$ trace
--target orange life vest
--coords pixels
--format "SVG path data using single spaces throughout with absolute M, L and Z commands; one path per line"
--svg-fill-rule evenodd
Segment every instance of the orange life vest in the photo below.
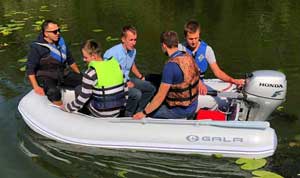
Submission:
M 184 107 L 188 107 L 191 103 L 197 99 L 198 95 L 199 72 L 197 65 L 192 57 L 188 54 L 185 54 L 178 56 L 171 58 L 170 58 L 168 62 L 175 62 L 179 66 L 183 73 L 184 80 L 182 83 L 176 84 L 172 84 L 168 92 L 166 99 L 167 104 L 171 107 L 178 106 Z

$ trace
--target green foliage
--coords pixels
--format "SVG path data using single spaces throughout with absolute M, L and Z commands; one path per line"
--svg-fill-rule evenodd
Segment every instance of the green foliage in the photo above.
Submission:
M 255 170 L 260 168 L 264 166 L 268 162 L 264 159 L 251 159 L 245 158 L 241 158 L 235 161 L 236 164 L 242 165 L 241 168 L 241 169 L 246 170 Z
M 26 70 L 26 66 L 24 66 L 19 69 L 19 70 L 23 72 Z
M 0 34 L 1 32 L 3 36 L 7 36 L 13 33 L 12 32 L 10 29 L 5 29 L 1 31 L 0 30 Z
M 39 8 L 41 9 L 47 9 L 49 7 L 46 5 L 44 5 Z
M 68 25 L 66 24 L 61 24 L 60 26 L 61 32 L 65 32 L 70 30 L 68 30 Z
M 258 177 L 252 177 L 255 178 L 283 178 L 283 177 L 275 173 L 267 171 L 261 170 L 256 170 L 258 171 L 253 171 L 252 174 Z
M 35 21 L 35 24 L 38 25 L 42 25 L 42 23 L 46 20 L 43 19 L 41 20 Z
M 18 59 L 18 62 L 23 63 L 27 62 L 27 58 L 21 58 L 23 59 Z
M 106 39 L 107 42 L 116 41 L 120 40 L 118 39 L 120 38 L 112 38 L 111 36 L 107 36 Z
M 104 30 L 102 29 L 93 29 L 92 31 L 96 33 L 102 32 Z
M 275 109 L 278 111 L 283 111 L 284 109 L 284 107 L 283 106 L 279 106 Z
M 129 173 L 128 172 L 124 170 L 122 170 L 118 172 L 117 175 L 117 176 L 122 178 L 126 178 L 125 174 Z
M 216 158 L 221 159 L 219 158 L 223 158 L 223 155 L 221 154 L 214 154 L 213 156 Z
M 7 47 L 8 45 L 8 43 L 0 43 L 0 48 Z

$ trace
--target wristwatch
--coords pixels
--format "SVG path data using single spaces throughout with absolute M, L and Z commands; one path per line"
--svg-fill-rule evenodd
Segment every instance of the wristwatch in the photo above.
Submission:
M 148 115 L 145 110 L 145 109 L 141 112 L 147 117 Z

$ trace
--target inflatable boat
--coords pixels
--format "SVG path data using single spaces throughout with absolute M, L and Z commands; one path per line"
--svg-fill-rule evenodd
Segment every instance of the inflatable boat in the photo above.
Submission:
M 202 102 L 201 109 L 211 106 L 221 108 L 227 114 L 226 121 L 216 121 L 208 120 L 167 119 L 145 118 L 141 120 L 134 120 L 128 117 L 118 118 L 97 118 L 79 113 L 67 113 L 52 105 L 45 96 L 40 96 L 31 91 L 20 100 L 18 109 L 27 125 L 36 132 L 44 136 L 59 142 L 90 147 L 97 147 L 115 149 L 125 149 L 160 152 L 212 155 L 213 154 L 219 154 L 225 157 L 234 157 L 261 158 L 271 156 L 275 152 L 277 145 L 277 137 L 275 132 L 265 120 L 274 109 L 284 101 L 286 93 L 286 80 L 284 74 L 274 71 L 256 71 L 248 75 L 244 89 L 239 90 L 234 87 L 230 88 L 226 87 L 227 91 L 222 91 L 224 86 L 229 84 L 216 80 L 206 80 L 205 82 L 209 89 L 215 92 L 214 96 L 199 96 L 199 103 Z M 75 97 L 73 92 L 67 90 L 63 92 L 63 98 L 64 102 L 72 100 Z M 210 98 L 208 103 L 203 103 L 205 98 Z

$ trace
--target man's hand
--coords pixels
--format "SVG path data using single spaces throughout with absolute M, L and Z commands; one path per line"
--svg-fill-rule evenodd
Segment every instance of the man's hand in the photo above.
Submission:
M 35 93 L 37 93 L 39 95 L 44 96 L 45 94 L 44 89 L 42 87 L 38 86 L 37 85 L 34 89 Z
M 65 105 L 63 104 L 59 106 L 60 109 L 67 112 L 66 108 L 65 110 Z
M 133 82 L 129 81 L 127 83 L 127 87 L 129 88 L 133 88 L 135 86 Z
M 145 118 L 145 114 L 142 113 L 144 112 L 139 112 L 133 115 L 133 119 L 138 120 L 143 119 L 141 118 Z
M 199 83 L 198 87 L 199 91 L 199 94 L 202 95 L 206 95 L 207 93 L 207 88 L 200 80 Z
M 245 85 L 245 79 L 233 79 L 232 83 L 236 84 L 238 88 L 240 88 Z

